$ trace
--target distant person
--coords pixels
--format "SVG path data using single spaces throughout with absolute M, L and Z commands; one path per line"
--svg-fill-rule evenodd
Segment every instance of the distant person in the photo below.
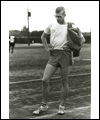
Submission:
M 9 54 L 11 49 L 11 57 L 13 54 L 15 45 L 15 41 L 16 37 L 14 36 L 9 36 Z
M 57 23 L 55 24 L 51 24 L 47 26 L 42 35 L 41 38 L 46 51 L 51 53 L 50 54 L 49 59 L 45 69 L 44 72 L 42 80 L 42 101 L 40 106 L 37 110 L 33 111 L 33 114 L 38 115 L 47 111 L 48 109 L 49 91 L 49 81 L 56 71 L 58 67 L 60 68 L 61 72 L 62 89 L 61 90 L 61 101 L 59 107 L 58 114 L 62 115 L 66 112 L 64 111 L 65 109 L 66 99 L 68 98 L 69 88 L 68 82 L 69 68 L 73 61 L 72 60 L 71 50 L 70 49 L 66 44 L 68 42 L 67 35 L 68 25 L 66 21 L 65 20 L 66 13 L 65 12 L 65 8 L 63 7 L 57 7 L 55 11 L 55 17 L 57 21 Z M 52 46 L 48 46 L 46 39 L 49 34 L 50 36 L 50 45 Z M 63 48 L 67 47 L 66 48 L 66 49 Z

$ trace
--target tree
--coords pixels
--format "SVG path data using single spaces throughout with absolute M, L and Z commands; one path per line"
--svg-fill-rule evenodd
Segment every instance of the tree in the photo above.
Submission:
M 22 31 L 21 29 L 20 35 L 25 37 L 28 36 L 28 28 L 25 26 L 23 26 Z

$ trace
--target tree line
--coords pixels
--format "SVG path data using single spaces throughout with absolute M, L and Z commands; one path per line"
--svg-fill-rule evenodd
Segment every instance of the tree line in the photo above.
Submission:
M 28 28 L 25 26 L 24 26 L 21 31 L 17 30 L 10 30 L 9 32 L 9 36 L 13 35 L 14 36 L 16 37 L 16 43 L 27 43 L 28 41 Z M 43 32 L 43 30 L 39 31 L 35 31 L 29 32 L 29 39 L 30 43 L 34 43 L 32 42 L 37 43 L 41 43 L 41 36 Z M 86 33 L 88 32 L 84 33 L 83 34 L 86 40 L 86 43 L 91 43 L 91 33 Z M 49 43 L 50 41 L 50 37 L 48 34 L 47 42 Z
M 9 33 L 10 36 L 14 36 L 20 38 L 24 38 L 28 37 L 28 28 L 25 26 L 24 26 L 21 31 L 17 30 L 10 30 Z M 43 30 L 39 31 L 35 31 L 29 32 L 29 37 L 41 37 L 41 36 L 43 32 Z

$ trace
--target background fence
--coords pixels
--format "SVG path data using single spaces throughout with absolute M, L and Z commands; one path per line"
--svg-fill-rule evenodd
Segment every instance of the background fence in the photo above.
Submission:
M 22 44 L 27 44 L 28 42 L 28 38 L 18 38 L 16 37 L 15 43 Z M 30 43 L 42 43 L 41 38 L 39 37 L 31 37 L 33 38 L 29 38 Z M 86 40 L 86 42 L 84 42 L 90 44 L 91 42 L 91 36 L 84 36 Z M 50 43 L 50 37 L 47 38 L 47 43 Z

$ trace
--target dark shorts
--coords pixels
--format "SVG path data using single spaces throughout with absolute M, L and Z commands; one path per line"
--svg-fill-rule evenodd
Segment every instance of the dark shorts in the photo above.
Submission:
M 54 51 L 50 51 L 50 56 L 49 57 L 48 64 L 53 65 L 51 66 L 58 67 L 65 68 L 73 64 L 72 63 L 71 51 L 59 50 L 52 50 Z
M 15 43 L 9 43 L 11 48 L 11 46 L 14 47 L 15 45 Z

